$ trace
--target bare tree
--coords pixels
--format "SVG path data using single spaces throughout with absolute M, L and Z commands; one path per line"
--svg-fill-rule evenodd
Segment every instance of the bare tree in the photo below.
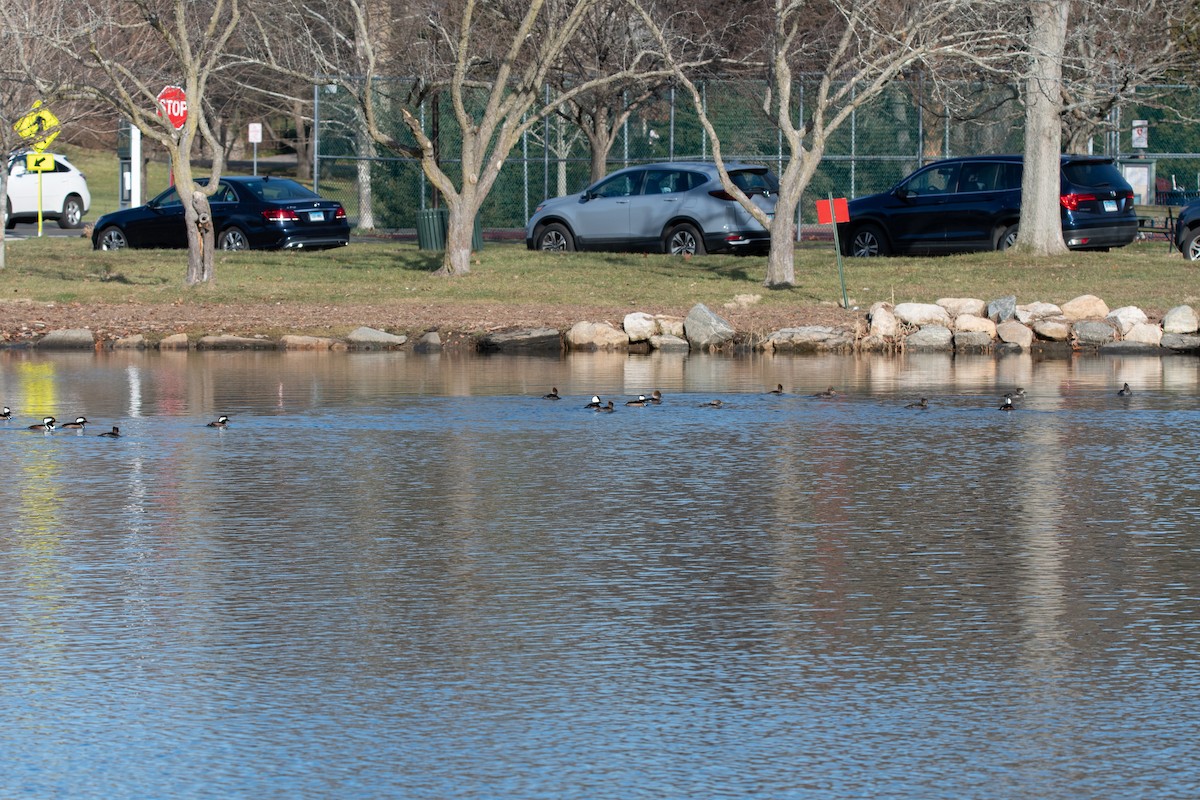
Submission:
M 189 256 L 185 282 L 190 286 L 214 279 L 214 239 L 209 198 L 216 190 L 224 164 L 224 152 L 211 99 L 216 90 L 213 84 L 223 67 L 228 49 L 241 20 L 240 0 L 215 0 L 209 4 L 182 0 L 119 0 L 110 3 L 65 5 L 52 37 L 60 58 L 72 60 L 87 71 L 89 80 L 70 87 L 75 93 L 94 98 L 130 120 L 149 139 L 162 145 L 170 156 L 177 190 L 184 207 Z M 180 85 L 186 92 L 188 106 L 186 122 L 178 131 L 160 110 L 156 96 L 169 85 Z M 199 137 L 212 157 L 211 175 L 205 185 L 195 181 L 192 161 Z
M 675 74 L 691 95 L 695 109 L 711 141 L 713 153 L 727 191 L 772 234 L 765 285 L 774 289 L 793 285 L 797 211 L 800 200 L 825 153 L 827 142 L 856 109 L 878 97 L 892 82 L 920 64 L 932 75 L 938 60 L 960 58 L 983 62 L 1010 44 L 1003 27 L 996 22 L 1003 4 L 964 0 L 765 0 L 758 15 L 770 25 L 764 33 L 768 87 L 763 107 L 786 141 L 790 157 L 782 172 L 773 216 L 768 215 L 730 180 L 723 162 L 721 140 L 706 111 L 699 89 L 687 70 L 679 66 Z M 816 91 L 807 95 L 805 120 L 798 120 L 794 92 L 796 71 L 814 64 L 825 64 Z M 678 67 L 680 56 L 665 37 L 659 39 L 660 47 Z M 659 29 L 655 20 L 643 12 L 642 17 L 648 29 Z
M 5 237 L 8 221 L 8 201 L 9 159 L 18 153 L 29 148 L 34 143 L 25 135 L 32 131 L 20 122 L 42 108 L 39 104 L 55 95 L 56 84 L 52 76 L 39 77 L 38 64 L 46 61 L 47 49 L 43 38 L 31 34 L 34 21 L 28 4 L 0 0 L 0 17 L 6 22 L 0 29 L 0 50 L 5 56 L 0 62 L 0 198 L 4 198 L 3 217 L 4 225 L 0 226 L 0 270 L 6 267 Z M 33 126 L 39 130 L 38 137 L 43 141 L 61 132 L 61 124 L 57 127 Z M 60 110 L 56 116 L 62 120 L 68 117 Z
M 1059 207 L 1058 157 L 1065 143 L 1067 152 L 1085 152 L 1096 133 L 1113 131 L 1113 110 L 1165 76 L 1193 68 L 1195 52 L 1185 44 L 1196 13 L 1194 3 L 1182 0 L 1030 0 L 1024 84 L 1026 151 L 1018 248 L 1028 255 L 1055 255 L 1065 252 Z M 1138 97 L 1152 104 L 1153 94 Z
M 506 0 L 484 3 L 477 0 L 390 4 L 385 0 L 349 0 L 323 8 L 314 4 L 294 9 L 287 30 L 308 33 L 299 46 L 285 46 L 266 34 L 271 30 L 264 21 L 258 59 L 294 75 L 325 75 L 349 91 L 359 104 L 367 130 L 375 141 L 392 152 L 420 160 L 424 172 L 449 209 L 445 257 L 437 274 L 459 276 L 470 273 L 472 233 L 478 212 L 495 183 L 507 157 L 522 135 L 561 105 L 605 86 L 668 75 L 651 47 L 630 52 L 615 72 L 580 76 L 579 81 L 546 103 L 543 94 L 552 72 L 561 69 L 563 53 L 576 42 L 584 22 L 603 0 Z M 447 95 L 459 139 L 457 171 L 443 166 L 434 140 L 423 128 L 420 105 L 434 94 Z M 383 109 L 395 109 L 402 119 L 404 132 L 387 125 Z M 396 46 L 380 47 L 370 31 L 387 30 Z M 274 9 L 271 26 L 278 25 L 278 9 Z M 415 76 L 404 82 L 394 79 L 400 75 Z

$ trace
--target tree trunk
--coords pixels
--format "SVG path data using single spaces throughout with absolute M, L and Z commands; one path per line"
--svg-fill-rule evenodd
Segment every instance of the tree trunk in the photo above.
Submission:
M 372 230 L 376 228 L 373 209 L 372 160 L 374 154 L 373 141 L 366 130 L 366 126 L 360 115 L 359 124 L 355 137 L 357 161 L 357 190 L 358 212 L 357 228 Z
M 1025 149 L 1018 245 L 1020 252 L 1041 256 L 1061 254 L 1067 251 L 1063 238 L 1059 205 L 1060 185 L 1062 62 L 1066 41 L 1069 0 L 1034 0 L 1031 5 L 1030 71 L 1026 86 Z
M 795 250 L 795 220 L 797 201 L 781 192 L 776 198 L 775 212 L 770 229 L 770 248 L 764 285 L 768 288 L 787 288 L 793 286 L 795 282 L 794 254 Z
M 0 271 L 6 268 L 6 240 L 7 218 L 3 218 L 3 225 L 0 225 Z M 0 197 L 7 198 L 8 171 L 5 167 L 0 170 Z M 6 205 L 0 208 L 0 217 L 6 213 Z
M 452 199 L 447 195 L 448 213 L 448 226 L 445 243 L 446 247 L 442 265 L 434 274 L 453 277 L 464 276 L 471 272 L 472 243 L 475 217 L 478 212 L 472 210 L 470 202 L 463 196 Z
M 191 191 L 190 202 L 184 202 L 186 224 L 189 246 L 189 254 L 186 284 L 190 286 L 212 281 L 214 277 L 214 255 L 215 245 L 209 197 L 200 191 Z

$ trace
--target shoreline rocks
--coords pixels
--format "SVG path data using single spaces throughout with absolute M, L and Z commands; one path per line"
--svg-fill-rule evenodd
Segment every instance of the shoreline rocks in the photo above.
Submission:
M 1200 314 L 1188 304 L 1174 307 L 1158 322 L 1151 322 L 1143 311 L 1130 305 L 1112 310 L 1099 297 L 1084 295 L 1058 305 L 1040 301 L 1019 305 L 1014 295 L 995 299 L 943 298 L 934 303 L 876 303 L 854 327 L 794 326 L 763 334 L 739 333 L 728 321 L 698 302 L 684 318 L 631 311 L 619 325 L 606 321 L 580 321 L 565 331 L 549 327 L 501 330 L 478 335 L 448 335 L 448 342 L 435 330 L 422 332 L 411 344 L 407 335 L 359 326 L 343 339 L 289 334 L 277 339 L 221 333 L 192 337 L 182 333 L 168 335 L 156 342 L 139 333 L 107 342 L 86 328 L 48 330 L 40 339 L 3 347 L 51 350 L 150 350 L 169 351 L 214 350 L 343 351 L 402 350 L 426 354 L 466 348 L 484 353 L 559 354 L 570 351 L 819 353 L 934 351 L 1000 355 L 1016 352 L 1073 353 L 1200 354 Z

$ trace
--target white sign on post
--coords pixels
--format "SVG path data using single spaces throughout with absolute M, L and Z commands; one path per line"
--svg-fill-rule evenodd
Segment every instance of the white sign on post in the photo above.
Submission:
M 253 175 L 257 176 L 257 153 L 258 145 L 262 140 L 262 123 L 249 123 L 248 128 L 248 141 L 253 144 Z
M 1148 149 L 1148 120 L 1134 120 L 1132 124 L 1132 147 L 1139 149 Z

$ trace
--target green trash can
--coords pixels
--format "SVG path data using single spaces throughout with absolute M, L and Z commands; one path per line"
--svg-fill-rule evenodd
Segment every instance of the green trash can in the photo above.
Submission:
M 444 250 L 448 225 L 449 210 L 445 208 L 433 208 L 417 210 L 417 225 L 418 245 L 420 250 Z M 477 215 L 474 221 L 474 226 L 472 234 L 472 251 L 478 251 L 483 249 L 483 241 L 480 217 Z
M 446 234 L 448 223 L 448 210 L 444 208 L 430 208 L 417 210 L 417 228 L 418 246 L 420 250 L 444 250 Z

